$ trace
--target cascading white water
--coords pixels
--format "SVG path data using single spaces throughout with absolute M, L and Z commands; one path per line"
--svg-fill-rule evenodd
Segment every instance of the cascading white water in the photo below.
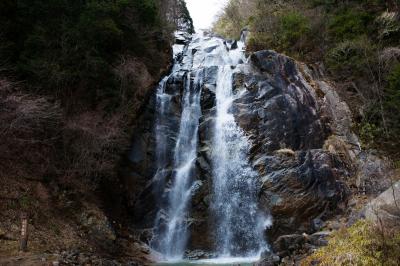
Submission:
M 244 43 L 238 43 L 239 49 L 230 52 L 226 65 L 220 66 L 218 76 L 216 92 L 216 107 L 217 111 L 213 143 L 213 210 L 215 223 L 217 252 L 222 257 L 230 257 L 234 256 L 251 257 L 259 256 L 260 254 L 267 246 L 263 236 L 266 218 L 259 210 L 257 204 L 257 173 L 250 167 L 247 156 L 249 149 L 249 141 L 246 137 L 242 129 L 236 124 L 234 116 L 231 111 L 232 104 L 235 98 L 232 84 L 233 74 L 232 65 L 244 59 L 240 49 Z
M 197 74 L 193 84 L 191 84 L 191 72 L 187 72 L 186 87 L 184 91 L 183 108 L 179 133 L 175 149 L 174 158 L 174 167 L 175 171 L 173 184 L 169 194 L 169 207 L 167 211 L 167 216 L 169 220 L 161 244 L 163 254 L 170 259 L 182 259 L 185 250 L 187 238 L 187 210 L 190 199 L 193 184 L 194 166 L 197 154 L 198 130 L 198 122 L 201 114 L 200 103 L 200 87 L 199 77 Z
M 231 109 L 235 96 L 233 92 L 232 82 L 234 67 L 244 61 L 243 42 L 238 42 L 238 48 L 232 50 L 222 39 L 206 37 L 200 34 L 193 36 L 193 40 L 183 51 L 183 59 L 175 64 L 170 77 L 165 78 L 160 82 L 157 94 L 156 145 L 158 171 L 155 177 L 158 181 L 158 192 L 162 193 L 166 186 L 168 205 L 158 212 L 155 226 L 161 228 L 156 235 L 154 248 L 163 254 L 165 260 L 178 260 L 183 258 L 189 236 L 188 231 L 188 220 L 190 213 L 190 204 L 193 188 L 197 155 L 199 120 L 201 116 L 201 105 L 200 101 L 203 82 L 204 69 L 211 66 L 218 66 L 216 93 L 216 114 L 212 140 L 212 199 L 210 212 L 213 218 L 215 230 L 216 252 L 218 258 L 228 261 L 235 261 L 234 257 L 253 257 L 257 257 L 267 246 L 263 236 L 266 218 L 259 212 L 257 204 L 257 174 L 250 166 L 247 158 L 249 142 L 244 133 L 236 123 Z M 172 96 L 165 93 L 165 86 L 169 79 L 178 73 L 184 73 L 184 87 L 182 93 L 182 110 L 179 130 L 173 154 L 173 168 L 172 183 L 168 187 L 165 172 L 161 169 L 166 167 L 167 153 L 166 136 L 167 124 L 163 122 L 163 118 L 168 112 L 169 102 Z M 164 217 L 163 226 L 160 216 Z
M 166 216 L 166 224 L 164 229 L 160 231 L 155 240 L 157 248 L 166 260 L 177 260 L 182 259 L 185 251 L 188 236 L 187 229 L 188 207 L 190 200 L 193 183 L 194 169 L 194 165 L 197 155 L 198 131 L 199 119 L 201 115 L 200 101 L 201 87 L 201 71 L 193 71 L 193 58 L 191 49 L 187 49 L 185 53 L 182 65 L 177 62 L 174 66 L 171 76 L 181 71 L 185 73 L 183 94 L 182 101 L 182 111 L 179 130 L 173 156 L 173 169 L 172 184 L 167 195 L 168 205 L 165 210 L 161 210 Z M 165 93 L 165 85 L 169 77 L 167 77 L 160 82 L 157 94 L 157 106 L 156 145 L 156 158 L 159 169 L 156 176 L 159 191 L 165 184 L 165 174 L 160 168 L 165 167 L 165 154 L 167 154 L 166 135 L 165 124 L 162 123 L 162 118 L 165 114 L 168 103 L 164 100 L 171 99 L 171 95 Z M 160 226 L 161 218 L 160 220 L 161 212 L 156 217 L 156 227 Z M 175 45 L 174 50 L 175 56 L 183 50 L 179 49 Z M 194 79 L 192 82 L 192 75 L 194 75 Z

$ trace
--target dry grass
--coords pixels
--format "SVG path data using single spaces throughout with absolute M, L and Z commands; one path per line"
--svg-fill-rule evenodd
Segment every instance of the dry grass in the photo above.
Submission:
M 363 220 L 361 220 L 349 228 L 343 228 L 334 233 L 330 238 L 328 246 L 322 248 L 318 250 L 313 254 L 301 262 L 301 265 L 313 265 L 330 266 L 351 265 L 370 266 L 381 265 L 390 266 L 399 265 L 400 257 L 400 232 L 398 228 L 384 228 L 371 224 Z

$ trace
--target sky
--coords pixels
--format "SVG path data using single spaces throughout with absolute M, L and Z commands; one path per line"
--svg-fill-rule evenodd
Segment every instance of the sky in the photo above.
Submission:
M 194 23 L 195 29 L 206 29 L 211 27 L 215 17 L 218 13 L 224 6 L 228 0 L 186 0 L 187 6 L 188 8 Z

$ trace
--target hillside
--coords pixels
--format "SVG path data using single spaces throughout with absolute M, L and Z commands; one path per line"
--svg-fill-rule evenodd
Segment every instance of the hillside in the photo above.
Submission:
M 129 150 L 132 131 L 139 113 L 161 76 L 169 70 L 172 60 L 173 31 L 177 29 L 193 31 L 193 26 L 184 1 L 132 0 L 104 1 L 1 1 L 0 6 L 0 134 L 0 238 L 0 265 L 38 265 L 54 260 L 82 264 L 86 262 L 106 263 L 145 261 L 148 252 L 138 244 L 130 227 L 132 219 L 126 204 L 124 191 L 118 170 Z M 18 259 L 18 242 L 22 213 L 29 214 L 29 252 Z

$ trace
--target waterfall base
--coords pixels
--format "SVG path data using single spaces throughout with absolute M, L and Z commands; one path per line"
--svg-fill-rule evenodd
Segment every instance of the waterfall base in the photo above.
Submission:
M 160 262 L 155 265 L 160 266 L 204 266 L 208 265 L 227 266 L 240 264 L 242 266 L 251 266 L 255 263 L 260 261 L 260 257 L 222 257 L 220 258 L 209 259 L 195 260 L 186 260 L 172 261 Z

